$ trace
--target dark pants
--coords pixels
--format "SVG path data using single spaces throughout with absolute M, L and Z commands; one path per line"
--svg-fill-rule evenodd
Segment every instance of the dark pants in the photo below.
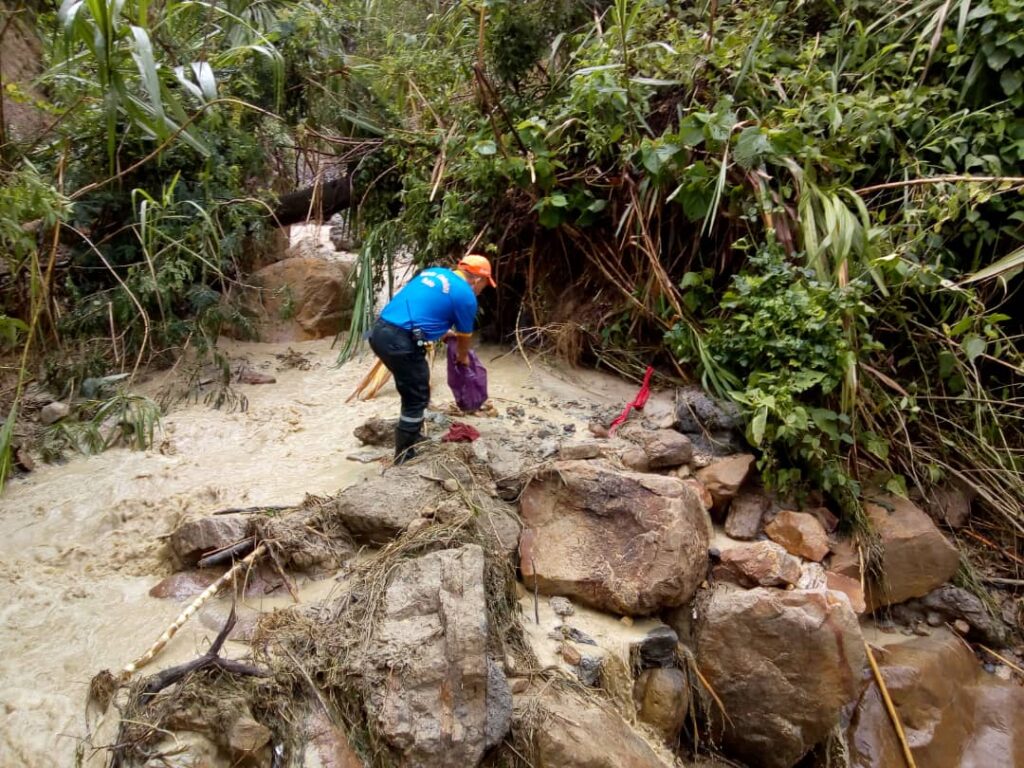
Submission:
M 392 374 L 401 399 L 401 412 L 396 439 L 396 449 L 403 445 L 407 448 L 419 438 L 425 411 L 430 399 L 430 374 L 425 347 L 418 345 L 411 332 L 377 319 L 369 339 L 371 348 Z

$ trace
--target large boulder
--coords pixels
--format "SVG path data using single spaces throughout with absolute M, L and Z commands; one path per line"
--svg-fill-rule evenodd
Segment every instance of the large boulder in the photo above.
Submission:
M 907 499 L 889 495 L 878 503 L 867 503 L 864 508 L 881 543 L 881 565 L 884 576 L 881 580 L 869 577 L 866 581 L 866 603 L 869 612 L 917 597 L 922 597 L 951 579 L 959 568 L 959 552 L 939 530 L 929 516 Z M 832 570 L 854 578 L 860 578 L 859 554 L 850 547 L 841 547 L 833 559 Z
M 253 519 L 251 515 L 241 514 L 226 514 L 209 516 L 185 521 L 172 532 L 169 541 L 170 548 L 178 562 L 185 567 L 193 566 L 205 555 L 234 545 L 253 535 Z
M 546 687 L 541 694 L 534 689 L 514 698 L 517 731 L 530 734 L 531 762 L 537 768 L 670 768 L 674 763 L 667 753 L 660 754 L 608 705 L 602 706 L 591 699 L 585 700 L 566 693 L 560 693 L 553 687 Z
M 686 676 L 680 669 L 667 667 L 644 670 L 637 679 L 634 690 L 638 718 L 657 732 L 667 744 L 672 745 L 677 741 L 689 711 L 690 701 L 690 691 Z
M 1011 683 L 1005 683 L 984 672 L 970 650 L 959 638 L 944 630 L 937 630 L 934 634 L 894 644 L 874 652 L 887 689 L 901 721 L 916 764 L 933 768 L 986 768 L 990 766 L 1023 767 L 1024 760 L 1024 689 Z M 903 755 L 876 682 L 871 682 L 861 697 L 848 731 L 850 765 L 856 768 L 903 765 Z
M 866 658 L 858 621 L 847 600 L 825 591 L 806 592 L 759 588 L 746 590 L 720 585 L 711 594 L 696 627 L 697 664 L 724 706 L 727 717 L 716 706 L 711 713 L 727 753 L 749 763 L 754 768 L 791 768 L 839 723 L 840 711 L 856 699 Z
M 558 462 L 535 476 L 524 491 L 521 506 L 524 529 L 520 539 L 520 562 L 524 581 L 544 594 L 569 596 L 596 608 L 631 615 L 643 615 L 688 602 L 707 571 L 708 526 L 706 514 L 693 491 L 677 478 L 620 471 L 592 461 L 579 462 Z
M 478 765 L 488 747 L 503 739 L 510 725 L 511 705 L 504 673 L 487 658 L 488 623 L 484 583 L 484 552 L 478 545 L 467 545 L 460 548 L 431 553 L 397 565 L 384 598 L 379 621 L 366 651 L 362 672 L 368 714 L 375 729 L 400 756 L 402 765 L 424 768 Z
M 381 546 L 389 542 L 407 528 L 430 505 L 440 496 L 438 484 L 421 476 L 416 468 L 397 466 L 390 469 L 387 474 L 370 476 L 338 493 L 332 501 L 330 510 L 350 533 L 357 543 Z
M 255 293 L 244 298 L 243 302 L 256 313 L 260 338 L 265 341 L 300 341 L 335 336 L 350 321 L 354 292 L 351 284 L 352 264 L 310 257 L 296 256 L 273 263 L 253 273 L 249 281 L 258 289 Z

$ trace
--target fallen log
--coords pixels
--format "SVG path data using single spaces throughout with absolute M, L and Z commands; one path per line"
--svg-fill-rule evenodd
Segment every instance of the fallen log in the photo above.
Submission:
M 325 221 L 335 213 L 348 208 L 352 204 L 353 192 L 351 176 L 346 176 L 281 195 L 271 215 L 276 226 L 283 227 L 312 220 Z

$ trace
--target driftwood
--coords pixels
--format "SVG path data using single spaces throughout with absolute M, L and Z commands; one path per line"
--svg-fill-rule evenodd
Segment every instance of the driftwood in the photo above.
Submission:
M 206 668 L 216 668 L 234 674 L 261 677 L 268 677 L 269 673 L 253 666 L 236 660 L 221 658 L 219 653 L 230 632 L 235 627 L 237 616 L 233 605 L 229 617 L 206 653 L 194 660 L 166 669 L 148 678 L 144 687 L 139 696 L 140 701 L 145 702 L 162 690 L 180 681 L 193 672 Z
M 126 680 L 140 668 L 153 660 L 186 622 L 193 615 L 226 584 L 233 581 L 235 575 L 243 569 L 248 567 L 266 551 L 267 547 L 266 543 L 261 543 L 255 550 L 242 560 L 236 563 L 232 568 L 209 587 L 192 602 L 145 653 L 134 661 L 124 667 L 121 673 L 121 680 Z
M 233 561 L 237 557 L 246 555 L 254 549 L 256 545 L 256 541 L 255 537 L 250 537 L 212 553 L 198 560 L 198 568 L 207 568 L 212 567 Z

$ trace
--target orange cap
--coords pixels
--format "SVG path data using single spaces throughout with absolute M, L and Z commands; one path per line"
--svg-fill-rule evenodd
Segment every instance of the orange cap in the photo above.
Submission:
M 466 256 L 458 263 L 457 268 L 471 274 L 487 278 L 488 282 L 492 287 L 496 288 L 496 283 L 492 275 L 491 265 L 488 259 L 481 255 L 471 254 Z

